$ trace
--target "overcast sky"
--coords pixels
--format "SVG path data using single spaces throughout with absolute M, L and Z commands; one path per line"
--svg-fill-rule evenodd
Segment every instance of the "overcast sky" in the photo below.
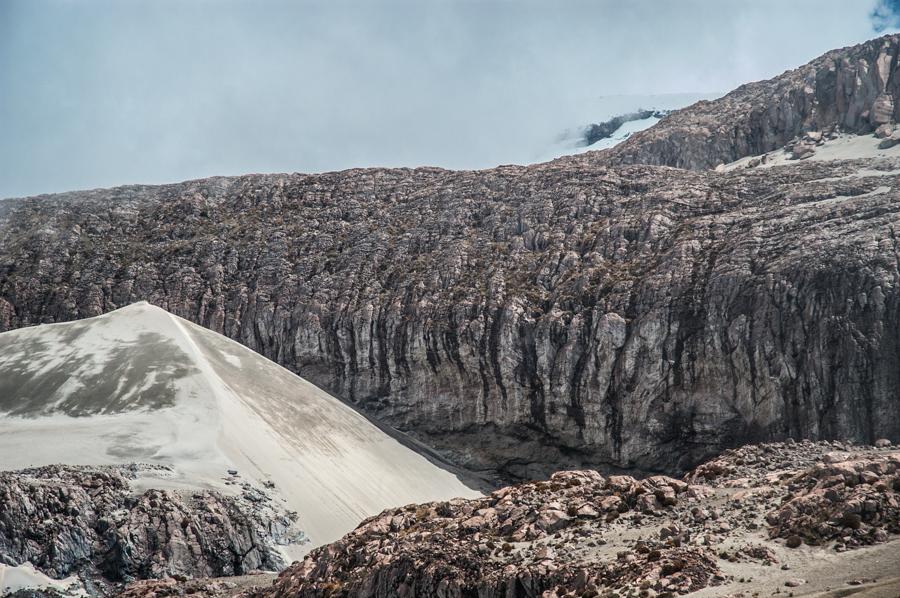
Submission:
M 542 155 L 564 129 L 610 116 L 602 96 L 724 92 L 746 81 L 771 77 L 836 47 L 854 44 L 876 36 L 872 15 L 876 0 L 592 0 L 482 0 L 336 1 L 306 2 L 203 0 L 0 0 L 0 197 L 135 183 L 154 183 L 253 172 L 310 172 L 360 166 L 432 165 L 467 168 L 526 162 Z

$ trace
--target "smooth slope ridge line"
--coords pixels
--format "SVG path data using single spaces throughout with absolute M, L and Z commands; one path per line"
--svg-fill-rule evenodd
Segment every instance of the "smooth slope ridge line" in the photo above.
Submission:
M 314 455 L 301 453 L 279 430 L 268 423 L 248 400 L 224 381 L 196 343 L 190 331 L 178 317 L 165 311 L 180 331 L 181 339 L 194 357 L 199 368 L 214 390 L 222 419 L 218 436 L 220 451 L 230 459 L 238 470 L 250 470 L 257 482 L 274 481 L 281 495 L 300 516 L 300 527 L 313 541 L 313 545 L 336 539 L 367 517 L 374 514 L 359 501 L 351 502 L 351 497 L 360 492 L 359 488 L 346 486 L 344 480 L 328 480 L 335 468 L 341 468 L 340 461 L 324 464 L 313 470 L 306 461 Z M 300 556 L 313 546 L 306 545 L 290 551 L 293 558 Z M 343 407 L 364 422 L 369 422 L 348 408 Z M 291 373 L 299 382 L 310 383 Z M 319 471 L 329 465 L 332 471 Z M 266 358 L 254 354 L 260 361 Z M 284 463 L 287 467 L 278 467 L 278 463 Z M 244 351 L 251 351 L 236 343 Z

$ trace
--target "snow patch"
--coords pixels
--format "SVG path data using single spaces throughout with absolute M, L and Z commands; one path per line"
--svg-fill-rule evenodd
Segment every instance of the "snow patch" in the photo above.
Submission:
M 69 596 L 89 596 L 81 581 L 75 577 L 69 577 L 59 580 L 48 577 L 39 571 L 30 563 L 25 563 L 16 567 L 0 564 L 0 595 L 4 595 L 22 590 L 37 589 L 52 589 Z
M 795 164 L 805 161 L 812 161 L 855 160 L 864 159 L 869 160 L 900 157 L 900 145 L 887 149 L 881 149 L 877 146 L 882 140 L 877 138 L 873 135 L 841 135 L 835 138 L 827 140 L 816 148 L 814 153 L 809 157 L 802 160 L 793 160 L 790 152 L 780 149 L 758 156 L 749 156 L 721 166 L 718 170 L 727 172 L 749 167 L 750 162 L 764 159 L 764 163 L 759 164 L 756 168 L 769 168 L 787 164 Z M 881 171 L 873 169 L 863 169 L 859 171 L 858 176 L 885 176 L 897 173 L 889 171 Z
M 572 111 L 568 115 L 569 124 L 558 138 L 548 143 L 547 147 L 534 155 L 532 161 L 537 162 L 549 161 L 563 156 L 610 148 L 628 139 L 632 134 L 655 125 L 660 119 L 653 117 L 627 122 L 618 128 L 611 137 L 600 140 L 589 146 L 584 145 L 585 130 L 592 123 L 608 121 L 617 116 L 634 113 L 642 110 L 671 111 L 686 107 L 700 100 L 709 100 L 717 98 L 722 94 L 679 93 L 679 94 L 633 95 L 610 95 L 574 103 Z

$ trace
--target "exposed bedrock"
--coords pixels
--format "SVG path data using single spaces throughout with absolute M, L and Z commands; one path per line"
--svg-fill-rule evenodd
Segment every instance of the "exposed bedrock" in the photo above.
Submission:
M 900 81 L 898 57 L 900 53 L 900 35 L 890 35 L 856 46 L 832 51 L 805 65 L 769 80 L 746 84 L 717 100 L 699 102 L 683 110 L 673 112 L 654 127 L 635 134 L 608 153 L 594 155 L 615 163 L 655 164 L 694 169 L 708 169 L 746 156 L 762 154 L 784 146 L 803 132 L 838 130 L 849 133 L 870 133 L 880 125 L 900 121 Z
M 0 202 L 0 330 L 92 316 L 142 299 L 225 334 L 470 467 L 530 478 L 560 467 L 585 466 L 672 470 L 683 468 L 738 442 L 786 437 L 900 440 L 900 306 L 897 231 L 900 220 L 899 163 L 812 163 L 723 174 L 644 166 L 608 168 L 564 162 L 472 172 L 370 169 L 318 175 L 265 175 L 83 192 Z
M 171 490 L 148 490 L 137 495 L 129 487 L 130 469 L 49 466 L 14 472 L 0 472 L 0 564 L 14 566 L 29 562 L 52 578 L 79 576 L 91 594 L 108 594 L 120 582 L 168 576 L 204 577 L 242 574 L 255 569 L 280 570 L 286 563 L 275 545 L 275 531 L 285 527 L 279 519 L 272 517 L 254 502 L 209 491 L 199 491 L 188 495 Z

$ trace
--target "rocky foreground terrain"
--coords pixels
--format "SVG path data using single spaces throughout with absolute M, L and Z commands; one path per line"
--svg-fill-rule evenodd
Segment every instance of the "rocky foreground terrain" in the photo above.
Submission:
M 0 472 L 0 564 L 12 567 L 29 563 L 53 579 L 76 577 L 82 590 L 94 594 L 109 594 L 122 584 L 137 579 L 166 577 L 185 578 L 240 575 L 255 570 L 280 571 L 286 564 L 276 544 L 286 536 L 291 522 L 288 514 L 280 513 L 263 492 L 247 485 L 237 494 L 228 496 L 209 491 L 148 490 L 135 493 L 130 484 L 142 467 L 93 467 L 51 466 L 14 472 Z
M 833 592 L 838 596 L 866 590 L 871 595 L 895 596 L 900 587 L 900 450 L 839 444 L 802 442 L 755 445 L 732 450 L 690 472 L 681 480 L 658 475 L 642 479 L 621 475 L 604 476 L 592 470 L 561 472 L 544 481 L 503 488 L 481 499 L 430 503 L 395 508 L 367 520 L 340 541 L 318 549 L 280 574 L 270 586 L 268 579 L 198 580 L 184 584 L 171 579 L 133 583 L 124 593 L 128 596 L 165 596 L 189 593 L 264 597 L 340 596 L 367 597 L 464 596 L 495 597 L 544 596 L 664 597 L 700 591 L 700 595 L 796 595 Z

